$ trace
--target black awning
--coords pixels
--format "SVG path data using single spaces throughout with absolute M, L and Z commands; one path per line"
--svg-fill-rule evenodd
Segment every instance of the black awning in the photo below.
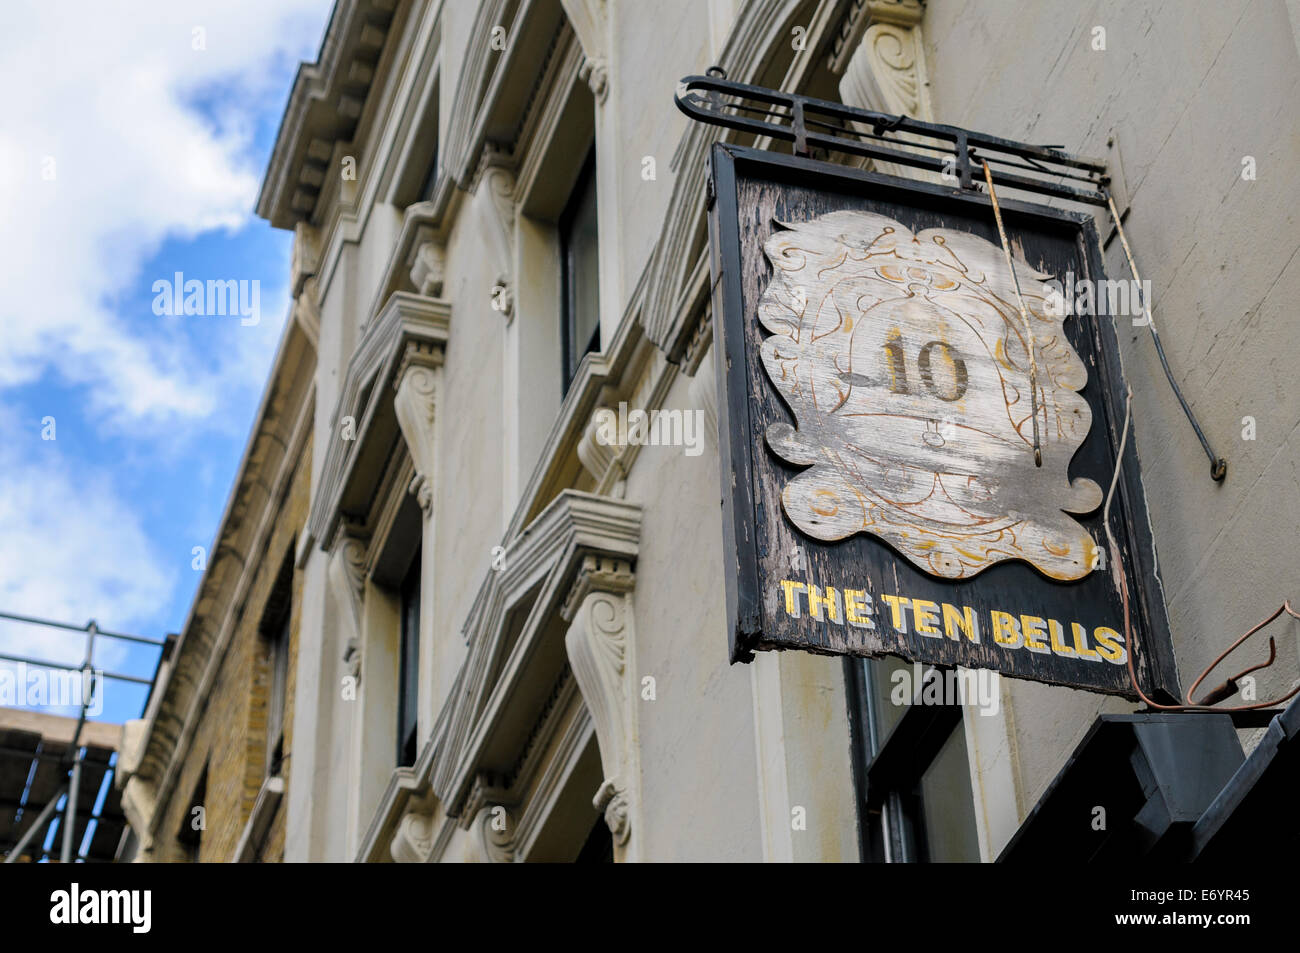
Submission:
M 1098 718 L 998 858 L 1000 862 L 1040 862 L 1071 863 L 1138 859 L 1180 860 L 1187 857 L 1194 827 L 1242 766 L 1245 759 L 1230 715 L 1201 713 L 1148 713 L 1129 715 L 1103 715 Z
M 1294 856 L 1295 849 L 1300 846 L 1300 812 L 1296 811 L 1297 788 L 1300 776 L 1300 698 L 1296 698 L 1282 713 L 1273 718 L 1258 745 L 1230 779 L 1193 827 L 1188 855 L 1192 860 L 1217 862 L 1258 858 L 1265 852 L 1281 856 Z

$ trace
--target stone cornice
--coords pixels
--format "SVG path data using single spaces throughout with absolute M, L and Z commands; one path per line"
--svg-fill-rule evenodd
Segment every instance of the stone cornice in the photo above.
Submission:
M 257 204 L 257 214 L 279 228 L 292 228 L 297 222 L 312 217 L 336 142 L 353 139 L 399 0 L 337 0 L 316 61 L 299 65 Z

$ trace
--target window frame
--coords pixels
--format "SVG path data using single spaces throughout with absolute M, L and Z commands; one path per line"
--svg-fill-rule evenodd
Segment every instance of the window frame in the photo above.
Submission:
M 907 706 L 892 727 L 883 731 L 876 680 L 882 672 L 877 659 L 847 657 L 843 659 L 849 707 L 853 776 L 858 809 L 860 855 L 863 861 L 878 863 L 930 862 L 920 787 L 923 778 L 955 731 L 964 731 L 964 713 L 962 705 L 913 703 Z M 944 678 L 947 666 L 925 665 L 923 679 Z

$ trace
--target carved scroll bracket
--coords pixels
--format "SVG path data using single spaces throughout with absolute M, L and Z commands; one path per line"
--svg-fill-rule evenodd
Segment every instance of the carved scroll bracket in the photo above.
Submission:
M 843 75 L 839 87 L 841 101 L 846 105 L 894 114 L 901 114 L 925 121 L 934 121 L 921 25 L 924 10 L 919 0 L 868 0 L 853 4 L 840 31 L 840 38 L 831 57 L 831 68 Z M 934 175 L 883 163 L 875 163 L 874 167 L 888 174 L 935 179 Z
M 570 664 L 593 720 L 605 779 L 593 797 L 593 804 L 603 813 L 614 840 L 616 860 L 636 859 L 635 841 L 632 836 L 638 804 L 639 776 L 635 673 L 632 668 L 634 637 L 630 594 L 635 583 L 630 563 L 623 560 L 592 555 L 586 557 L 563 609 L 563 617 L 571 622 L 565 641 Z
M 390 853 L 396 863 L 424 863 L 428 861 L 433 849 L 436 830 L 435 823 L 436 799 L 430 794 L 420 798 L 413 798 L 400 819 L 390 845 Z
M 329 585 L 344 608 L 342 615 L 346 634 L 342 659 L 345 665 L 346 673 L 359 681 L 361 665 L 361 643 L 364 578 L 364 566 L 366 547 L 362 541 L 352 536 L 342 535 L 333 548 L 327 570 Z
M 515 818 L 505 805 L 497 805 L 485 804 L 478 812 L 473 822 L 472 828 L 475 861 L 487 863 L 512 863 L 515 858 Z
M 445 276 L 445 249 L 443 245 L 432 240 L 424 240 L 418 244 L 412 257 L 410 272 L 410 278 L 413 285 L 421 295 L 432 297 L 441 297 Z
M 508 325 L 512 321 L 515 290 L 514 260 L 515 254 L 515 177 L 510 165 L 508 155 L 489 146 L 484 152 L 472 189 L 475 196 L 475 213 L 488 239 L 489 251 L 496 269 L 494 282 L 490 290 L 491 307 L 505 318 Z
M 598 104 L 604 103 L 608 94 L 608 62 L 610 47 L 608 36 L 609 25 L 606 0 L 561 0 L 567 17 L 579 39 L 584 55 L 584 61 L 579 71 L 579 77 L 587 82 Z
M 435 453 L 435 421 L 438 390 L 441 373 L 442 352 L 439 348 L 412 343 L 408 346 L 396 378 L 394 407 L 400 429 L 411 456 L 416 473 L 411 489 L 416 496 L 427 518 L 431 510 Z
M 625 487 L 626 469 L 624 458 L 626 434 L 619 431 L 616 412 L 608 407 L 596 407 L 577 445 L 577 455 L 584 468 L 591 476 L 596 484 L 594 492 L 603 495 L 611 493 L 621 499 Z

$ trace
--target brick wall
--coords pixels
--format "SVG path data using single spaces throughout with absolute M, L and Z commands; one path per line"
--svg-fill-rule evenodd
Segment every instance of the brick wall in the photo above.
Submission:
M 234 634 L 185 756 L 179 780 L 167 802 L 157 806 L 163 817 L 155 844 L 154 859 L 163 862 L 187 861 L 190 849 L 178 836 L 191 817 L 191 805 L 206 765 L 207 777 L 203 805 L 205 829 L 201 833 L 199 862 L 229 862 L 249 819 L 265 774 L 267 709 L 271 688 L 269 644 L 260 631 L 262 620 L 283 560 L 290 554 L 306 521 L 310 500 L 311 443 L 309 439 L 301 452 L 286 496 L 280 501 L 270 541 L 248 566 L 255 576 L 236 623 Z M 287 784 L 289 760 L 293 750 L 292 734 L 301 598 L 301 573 L 294 570 L 291 588 L 293 594 L 290 624 L 288 680 L 285 705 L 284 767 L 281 772 Z M 283 798 L 258 854 L 258 860 L 277 862 L 283 859 L 284 827 Z

